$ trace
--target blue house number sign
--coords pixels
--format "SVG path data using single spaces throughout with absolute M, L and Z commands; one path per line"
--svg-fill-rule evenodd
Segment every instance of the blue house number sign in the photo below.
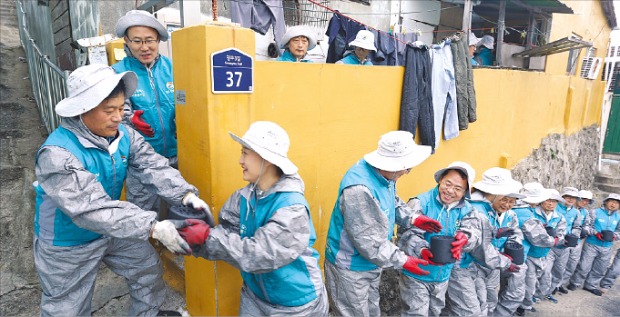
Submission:
M 216 94 L 247 93 L 253 93 L 253 58 L 239 50 L 234 48 L 228 48 L 211 54 L 212 93 Z

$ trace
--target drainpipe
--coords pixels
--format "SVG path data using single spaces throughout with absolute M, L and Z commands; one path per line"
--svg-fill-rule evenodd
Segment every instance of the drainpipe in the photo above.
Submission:
M 498 33 L 497 37 L 496 58 L 497 66 L 502 66 L 502 49 L 504 40 L 505 24 L 506 2 L 506 0 L 500 0 L 499 16 L 498 21 Z
M 468 35 L 471 28 L 471 17 L 473 6 L 473 1 L 471 0 L 465 0 L 464 3 L 463 20 L 462 29 L 465 33 L 466 38 L 468 38 Z

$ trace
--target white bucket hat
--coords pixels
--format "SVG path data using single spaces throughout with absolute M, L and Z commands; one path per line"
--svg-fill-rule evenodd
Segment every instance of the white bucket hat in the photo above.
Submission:
M 117 74 L 111 67 L 101 64 L 93 64 L 84 66 L 78 68 L 68 76 L 67 81 L 68 97 L 62 100 L 56 105 L 55 110 L 58 115 L 62 117 L 72 117 L 80 115 L 89 111 L 98 106 L 108 96 L 122 79 L 125 86 L 125 99 L 133 95 L 137 87 L 137 77 L 135 73 L 130 71 L 124 72 Z
M 576 197 L 574 198 L 579 198 L 579 191 L 577 188 L 571 187 L 564 187 L 561 195 L 562 197 L 567 196 Z
M 121 38 L 125 36 L 127 29 L 134 26 L 144 26 L 152 28 L 156 30 L 159 35 L 159 39 L 162 41 L 167 41 L 169 36 L 167 29 L 150 13 L 146 11 L 142 10 L 131 10 L 119 19 L 116 25 L 116 33 L 117 37 Z
M 304 36 L 304 37 L 308 38 L 308 51 L 309 51 L 315 48 L 317 43 L 315 32 L 309 26 L 303 25 L 296 25 L 298 26 L 293 26 L 288 29 L 282 38 L 280 45 L 280 49 L 285 49 L 288 45 L 289 41 L 293 38 L 300 36 Z
M 464 162 L 456 161 L 451 163 L 448 167 L 441 169 L 434 173 L 434 179 L 438 184 L 441 178 L 447 171 L 452 170 L 459 170 L 466 174 L 467 178 L 468 186 L 465 196 L 467 198 L 471 198 L 471 188 L 475 178 L 475 171 L 472 166 Z
M 579 190 L 578 194 L 580 199 L 590 199 L 590 203 L 592 203 L 593 198 L 593 194 L 591 191 L 585 190 Z
M 549 198 L 547 200 L 552 199 L 550 200 L 555 200 L 561 203 L 565 203 L 565 201 L 560 194 L 556 189 L 550 188 L 551 189 L 546 189 L 549 194 Z
M 475 45 L 473 46 L 477 45 L 480 40 L 480 39 L 476 37 L 476 35 L 472 32 L 470 30 L 469 35 L 469 40 L 468 38 L 469 46 Z
M 251 124 L 248 130 L 241 138 L 229 131 L 229 133 L 233 139 L 242 145 L 254 151 L 264 159 L 279 167 L 287 175 L 291 175 L 297 173 L 298 169 L 287 157 L 290 144 L 290 140 L 285 130 L 275 123 L 267 121 L 258 121 Z
M 375 37 L 373 33 L 367 30 L 360 30 L 357 34 L 355 39 L 349 43 L 350 48 L 351 47 L 359 47 L 368 50 L 374 51 L 376 52 L 377 50 L 374 44 L 375 40 Z
M 364 159 L 372 166 L 381 170 L 392 172 L 402 171 L 413 167 L 421 163 L 431 155 L 431 146 L 418 145 L 414 142 L 412 133 L 405 131 L 391 131 L 381 136 L 379 141 L 377 150 L 364 155 Z
M 612 193 L 610 193 L 603 201 L 603 203 L 608 200 L 611 199 L 612 199 L 616 200 L 620 202 L 620 194 Z
M 530 204 L 538 204 L 550 198 L 550 194 L 543 186 L 543 185 L 537 182 L 531 182 L 523 185 L 523 188 L 521 192 L 525 197 L 520 200 L 524 202 Z
M 493 167 L 483 172 L 482 180 L 473 184 L 473 187 L 488 194 L 513 197 L 518 199 L 526 197 L 518 193 L 522 189 L 522 184 L 512 178 L 510 170 L 498 167 Z
M 494 38 L 490 35 L 484 35 L 477 44 L 477 46 L 484 46 L 489 49 L 492 50 L 494 47 Z

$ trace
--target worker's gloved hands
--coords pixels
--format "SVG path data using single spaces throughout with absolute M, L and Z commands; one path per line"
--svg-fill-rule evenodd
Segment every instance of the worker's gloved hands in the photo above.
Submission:
M 428 264 L 433 265 L 439 265 L 431 260 L 434 257 L 431 251 L 427 248 L 423 248 L 420 253 L 422 259 L 428 262 Z
M 506 227 L 502 227 L 497 230 L 495 234 L 495 238 L 509 237 L 510 236 L 514 234 L 514 229 Z
M 520 266 L 517 265 L 513 263 L 511 263 L 507 270 L 508 272 L 515 273 L 520 271 Z
M 411 273 L 419 275 L 428 275 L 429 271 L 424 270 L 419 267 L 419 265 L 426 265 L 430 264 L 427 261 L 410 256 L 407 256 L 407 260 L 405 264 L 403 265 L 403 269 L 404 269 Z
M 437 232 L 441 231 L 442 227 L 440 223 L 436 220 L 423 215 L 418 215 L 415 219 L 412 224 L 417 227 L 425 231 L 433 233 L 437 233 Z
M 210 227 L 204 221 L 197 219 L 188 219 L 184 222 L 188 225 L 179 230 L 180 235 L 191 247 L 200 246 L 205 242 L 209 235 L 210 231 Z
M 468 240 L 467 236 L 462 232 L 457 232 L 455 236 L 455 241 L 451 243 L 451 244 L 453 248 L 451 249 L 452 257 L 456 259 L 460 259 L 462 248 L 467 244 Z
M 182 220 L 164 220 L 162 221 L 156 222 L 152 229 L 152 233 L 151 236 L 155 239 L 163 243 L 170 251 L 174 253 L 187 255 L 191 254 L 192 250 L 189 246 L 179 234 L 176 229 L 181 229 L 187 226 L 186 222 Z
M 559 242 L 559 238 L 557 237 L 554 238 L 554 242 L 553 246 L 555 247 L 557 246 Z
M 130 120 L 134 127 L 143 134 L 148 137 L 153 137 L 154 135 L 154 131 L 150 125 L 144 121 L 141 117 L 143 113 L 143 110 L 137 110 L 131 115 Z
M 209 207 L 207 203 L 198 197 L 198 196 L 191 192 L 190 192 L 183 198 L 182 203 L 185 206 L 190 206 L 198 210 L 203 210 L 206 214 L 206 219 L 207 223 L 210 227 L 214 227 L 215 225 L 214 219 Z
M 499 252 L 501 253 L 500 254 L 504 256 L 510 260 L 512 263 L 513 259 L 511 256 L 504 253 Z
M 595 235 L 599 240 L 604 241 L 605 241 L 601 233 L 599 232 L 598 231 Z

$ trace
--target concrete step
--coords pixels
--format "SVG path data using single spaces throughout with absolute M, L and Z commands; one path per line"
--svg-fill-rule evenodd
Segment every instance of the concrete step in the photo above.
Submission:
M 620 177 L 615 177 L 604 175 L 596 175 L 595 178 L 594 182 L 597 184 L 610 185 L 620 185 Z
M 604 158 L 602 159 L 601 160 L 601 167 L 599 172 L 597 173 L 600 175 L 610 176 L 615 177 L 620 177 L 620 161 L 618 160 Z
M 613 160 L 620 161 L 620 154 L 604 153 L 600 156 L 604 159 L 608 159 Z
M 620 193 L 620 185 L 601 184 L 595 182 L 594 185 L 597 188 L 601 191 L 602 191 L 609 193 Z

